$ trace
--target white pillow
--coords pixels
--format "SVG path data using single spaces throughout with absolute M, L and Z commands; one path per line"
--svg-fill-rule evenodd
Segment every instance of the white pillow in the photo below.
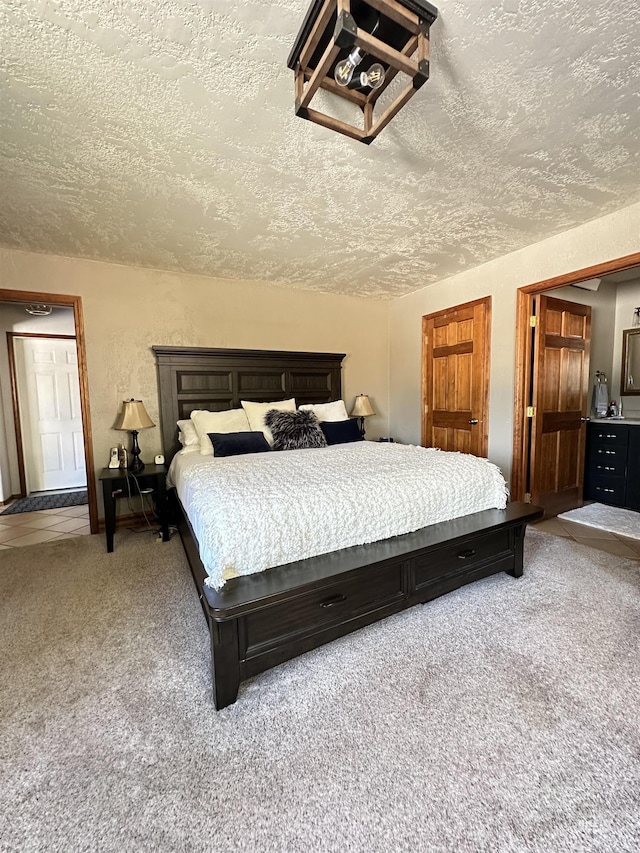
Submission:
M 200 441 L 194 423 L 189 419 L 187 420 L 178 420 L 177 425 L 180 431 L 178 436 L 179 440 L 183 447 L 199 446 Z
M 240 400 L 248 419 L 251 431 L 262 431 L 270 445 L 273 445 L 273 437 L 271 431 L 264 422 L 264 418 L 267 412 L 271 410 L 286 411 L 296 411 L 295 397 L 284 401 L 264 403 L 255 402 Z
M 317 417 L 319 422 L 336 422 L 350 419 L 349 418 L 343 399 L 337 401 L 321 404 L 306 404 L 299 406 L 300 410 L 312 411 Z
M 174 455 L 179 456 L 193 454 L 200 454 L 200 446 L 199 444 L 195 446 L 183 446 L 180 451 L 179 451 Z
M 226 433 L 250 431 L 249 421 L 243 409 L 232 409 L 216 412 L 204 410 L 193 410 L 190 415 L 199 439 L 201 455 L 214 455 L 214 450 L 207 433 Z

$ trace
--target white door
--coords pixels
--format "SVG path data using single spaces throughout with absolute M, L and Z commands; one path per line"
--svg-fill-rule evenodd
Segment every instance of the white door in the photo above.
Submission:
M 38 338 L 14 338 L 26 478 L 28 492 L 81 487 L 86 485 L 86 474 L 80 400 L 76 342 L 68 339 Z

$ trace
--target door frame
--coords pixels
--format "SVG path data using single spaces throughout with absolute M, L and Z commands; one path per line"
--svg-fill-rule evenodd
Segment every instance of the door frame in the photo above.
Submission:
M 24 444 L 22 434 L 22 421 L 20 408 L 18 374 L 15 353 L 14 338 L 30 338 L 64 340 L 76 340 L 75 335 L 7 332 L 7 345 L 13 410 L 16 442 L 18 457 L 18 466 L 20 485 L 20 492 L 19 497 L 25 497 L 27 493 L 26 470 Z
M 0 303 L 42 303 L 73 308 L 76 345 L 77 345 L 80 400 L 83 430 L 83 437 L 87 478 L 87 487 L 90 527 L 91 534 L 99 532 L 97 495 L 94 464 L 93 445 L 90 414 L 85 332 L 81 297 L 62 294 L 0 289 Z M 13 396 L 14 418 L 17 400 Z M 25 475 L 23 469 L 21 477 Z
M 609 274 L 640 266 L 640 251 L 617 259 L 577 270 L 519 288 L 517 292 L 516 321 L 516 340 L 512 465 L 510 493 L 513 500 L 521 501 L 525 499 L 527 474 L 528 442 L 527 417 L 528 395 L 532 377 L 531 360 L 531 340 L 529 319 L 532 312 L 533 297 L 538 294 Z

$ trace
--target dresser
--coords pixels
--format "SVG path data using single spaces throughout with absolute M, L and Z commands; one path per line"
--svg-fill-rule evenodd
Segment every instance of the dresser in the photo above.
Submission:
M 584 500 L 592 500 L 640 511 L 640 421 L 603 420 L 592 420 L 587 426 L 587 433 Z

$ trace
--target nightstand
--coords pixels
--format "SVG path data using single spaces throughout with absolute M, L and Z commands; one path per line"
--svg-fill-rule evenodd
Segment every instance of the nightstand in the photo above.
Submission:
M 116 524 L 116 502 L 119 498 L 150 493 L 145 490 L 150 489 L 155 505 L 156 512 L 161 528 L 163 542 L 169 541 L 168 508 L 166 490 L 166 469 L 165 465 L 146 464 L 143 470 L 134 474 L 123 468 L 103 468 L 99 478 L 102 483 L 105 514 L 105 529 L 108 552 L 113 552 L 114 535 Z

